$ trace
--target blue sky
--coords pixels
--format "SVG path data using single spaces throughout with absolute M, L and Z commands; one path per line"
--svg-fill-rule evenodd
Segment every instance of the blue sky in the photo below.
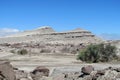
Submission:
M 13 28 L 13 32 L 21 31 L 26 30 L 31 30 L 41 26 L 49 26 L 53 27 L 56 31 L 65 31 L 77 28 L 79 27 L 85 29 L 92 31 L 93 33 L 98 35 L 103 34 L 112 34 L 113 37 L 113 34 L 118 36 L 119 34 L 120 36 L 120 0 L 0 0 L 0 28 L 1 32 L 4 31 L 6 30 L 4 29 L 8 29 L 12 30 Z

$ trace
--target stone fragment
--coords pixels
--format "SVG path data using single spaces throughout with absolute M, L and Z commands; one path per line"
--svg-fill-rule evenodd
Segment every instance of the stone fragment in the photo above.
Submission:
M 28 76 L 27 72 L 26 72 L 22 70 L 17 70 L 15 71 L 16 75 L 16 79 L 18 80 L 22 78 L 27 78 L 27 74 Z

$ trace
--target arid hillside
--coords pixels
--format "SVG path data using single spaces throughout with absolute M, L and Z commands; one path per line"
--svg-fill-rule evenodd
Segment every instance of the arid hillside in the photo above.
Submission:
M 65 32 L 56 32 L 50 27 L 42 27 L 34 30 L 29 31 L 25 31 L 14 35 L 8 36 L 4 38 L 0 38 L 0 43 L 20 43 L 25 42 L 29 43 L 33 42 L 36 43 L 40 42 L 38 43 L 42 42 L 54 44 L 62 43 L 63 44 L 73 43 L 73 44 L 77 43 L 75 44 L 82 43 L 97 43 L 102 41 L 103 40 L 97 37 L 89 31 L 78 28 L 78 29 L 73 30 Z
M 87 45 L 93 43 L 100 43 L 104 41 L 93 34 L 92 33 L 92 32 L 82 29 L 78 28 L 74 30 L 63 32 L 57 32 L 50 27 L 42 27 L 34 30 L 22 32 L 17 34 L 5 37 L 4 38 L 0 38 L 0 42 L 1 46 L 4 46 L 8 48 L 11 48 L 16 51 L 19 49 L 25 48 L 26 49 L 31 53 L 33 54 L 38 53 L 38 54 L 41 53 L 61 53 L 59 54 L 68 53 L 76 54 L 79 50 L 84 48 Z

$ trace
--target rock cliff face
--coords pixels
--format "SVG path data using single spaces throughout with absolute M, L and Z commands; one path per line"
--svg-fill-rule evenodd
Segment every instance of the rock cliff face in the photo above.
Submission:
M 0 43 L 17 43 L 28 42 L 26 43 L 32 42 L 36 42 L 34 43 L 39 42 L 37 43 L 43 42 L 52 44 L 56 44 L 60 43 L 65 44 L 74 43 L 72 44 L 85 43 L 97 43 L 102 41 L 102 40 L 94 35 L 89 31 L 85 30 L 78 28 L 80 29 L 71 30 L 73 31 L 63 32 L 56 32 L 50 27 L 41 27 L 43 28 L 39 28 L 35 30 L 29 31 L 27 31 L 14 35 L 3 38 L 0 39 Z

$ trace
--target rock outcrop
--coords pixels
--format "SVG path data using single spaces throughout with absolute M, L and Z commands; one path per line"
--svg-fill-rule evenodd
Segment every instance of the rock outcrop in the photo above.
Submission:
M 15 73 L 12 66 L 9 62 L 5 61 L 0 61 L 0 80 L 16 80 L 15 75 Z

